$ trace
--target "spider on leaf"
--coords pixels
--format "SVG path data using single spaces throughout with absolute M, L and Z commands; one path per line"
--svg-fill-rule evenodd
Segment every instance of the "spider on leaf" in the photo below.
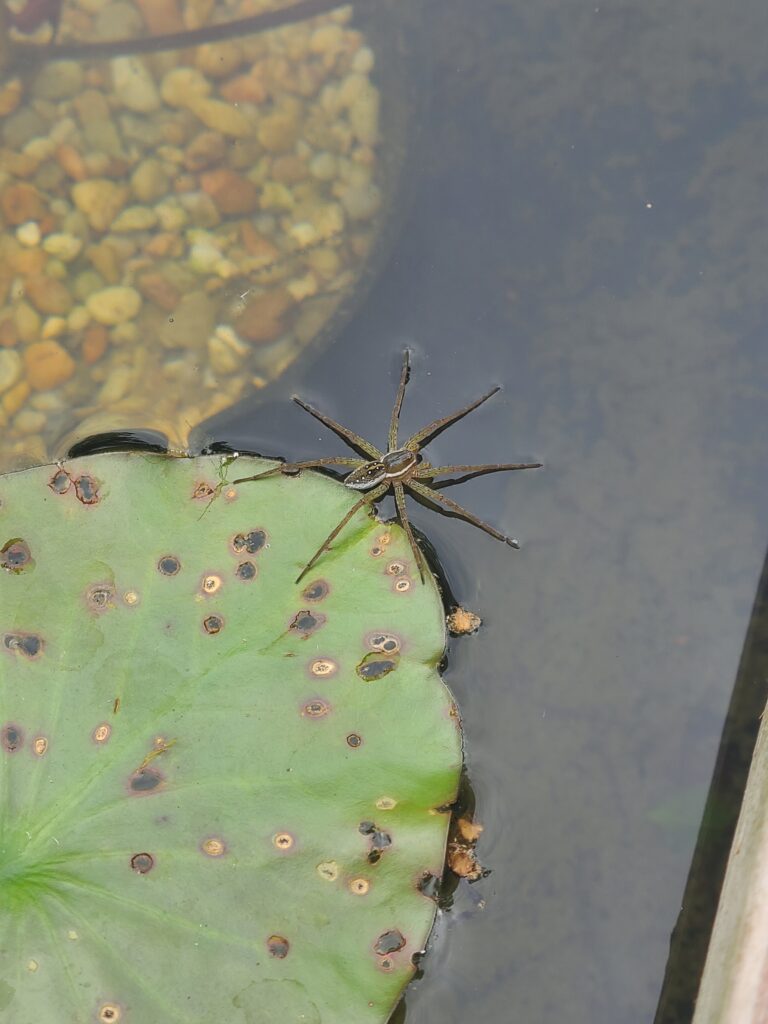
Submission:
M 432 466 L 421 454 L 421 449 L 448 427 L 481 405 L 501 389 L 497 386 L 452 414 L 435 420 L 415 433 L 401 447 L 398 442 L 399 418 L 405 390 L 410 374 L 410 353 L 405 349 L 398 391 L 392 411 L 386 452 L 381 451 L 368 441 L 295 396 L 295 402 L 338 435 L 365 458 L 331 457 L 285 463 L 253 476 L 233 480 L 234 484 L 259 480 L 282 473 L 291 475 L 307 468 L 341 465 L 350 467 L 351 471 L 343 480 L 344 485 L 355 491 L 367 492 L 354 504 L 326 538 L 299 574 L 297 583 L 307 574 L 361 507 L 379 502 L 392 489 L 398 518 L 406 534 L 423 582 L 426 559 L 417 542 L 409 521 L 405 501 L 405 489 L 417 497 L 442 507 L 511 547 L 518 548 L 518 543 L 479 518 L 430 484 L 437 478 L 459 473 L 470 476 L 502 471 L 541 468 L 540 462 L 500 464 Z

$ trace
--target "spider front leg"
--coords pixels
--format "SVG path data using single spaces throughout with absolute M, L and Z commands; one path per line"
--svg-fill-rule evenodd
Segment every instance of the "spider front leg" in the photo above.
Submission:
M 299 583 L 302 579 L 312 568 L 323 554 L 330 546 L 333 541 L 349 522 L 352 518 L 364 505 L 376 502 L 386 493 L 390 485 L 386 483 L 374 488 L 352 506 L 342 519 L 326 538 L 296 579 L 295 583 Z
M 274 467 L 261 473 L 232 481 L 233 485 L 267 478 L 281 473 L 287 475 L 298 473 L 301 469 L 335 465 L 342 465 L 357 468 L 364 464 L 364 460 L 345 457 L 334 457 L 290 463 L 281 463 Z

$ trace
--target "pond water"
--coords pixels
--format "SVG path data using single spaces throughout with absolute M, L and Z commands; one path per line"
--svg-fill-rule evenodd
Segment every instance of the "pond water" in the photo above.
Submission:
M 276 401 L 231 426 L 234 439 L 289 456 L 338 452 L 337 442 L 279 399 L 296 389 L 375 442 L 384 439 L 402 347 L 413 348 L 415 366 L 402 419 L 413 428 L 500 383 L 504 392 L 429 449 L 439 463 L 543 457 L 544 471 L 480 479 L 450 493 L 524 545 L 515 553 L 468 526 L 416 508 L 412 519 L 434 544 L 457 597 L 485 620 L 479 635 L 452 643 L 447 678 L 463 709 L 468 768 L 485 830 L 478 851 L 491 875 L 457 892 L 453 910 L 442 917 L 424 973 L 405 996 L 407 1024 L 457 1024 L 468 1016 L 490 1021 L 644 1024 L 654 1020 L 668 953 L 765 551 L 768 497 L 764 467 L 768 226 L 764 190 L 768 143 L 763 45 L 768 13 L 752 0 L 728 11 L 714 0 L 681 3 L 459 3 L 426 3 L 421 43 L 434 62 L 429 111 L 409 172 L 417 179 L 404 230 L 365 307 L 329 351 L 278 387 Z
M 403 413 L 405 429 L 415 429 L 501 383 L 503 392 L 429 447 L 430 461 L 465 463 L 542 458 L 544 470 L 479 479 L 449 493 L 523 545 L 517 553 L 465 524 L 414 506 L 412 521 L 430 539 L 457 599 L 484 619 L 478 635 L 451 642 L 446 678 L 462 708 L 468 770 L 484 830 L 477 852 L 491 874 L 471 886 L 463 882 L 441 918 L 421 977 L 409 988 L 401 1016 L 410 1024 L 457 1024 L 467 1018 L 532 1024 L 649 1024 L 655 1017 L 669 949 L 765 552 L 768 499 L 765 459 L 766 308 L 768 119 L 764 51 L 768 13 L 758 0 L 727 8 L 715 0 L 614 0 L 608 3 L 425 0 L 412 42 L 413 79 L 424 92 L 407 164 L 400 233 L 381 272 L 352 321 L 317 355 L 310 350 L 275 384 L 196 431 L 197 438 L 290 458 L 342 453 L 342 445 L 287 400 L 294 390 L 375 443 L 384 443 L 403 347 L 413 351 L 413 373 Z

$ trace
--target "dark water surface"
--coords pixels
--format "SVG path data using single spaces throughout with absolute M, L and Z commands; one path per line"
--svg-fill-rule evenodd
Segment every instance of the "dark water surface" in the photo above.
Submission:
M 480 462 L 541 456 L 546 470 L 478 480 L 449 493 L 524 543 L 516 553 L 470 527 L 416 508 L 412 518 L 435 545 L 458 599 L 485 619 L 480 635 L 452 643 L 447 678 L 463 709 L 468 765 L 485 831 L 478 851 L 491 876 L 458 890 L 453 911 L 443 916 L 423 977 L 407 991 L 407 1024 L 455 1024 L 466 1019 L 531 1024 L 647 1024 L 654 1016 L 691 855 L 768 539 L 766 281 L 768 262 L 768 77 L 765 62 L 768 10 L 762 0 L 725 5 L 717 0 L 614 0 L 608 3 L 430 0 L 425 6 L 422 48 L 434 71 L 429 109 L 411 167 L 413 205 L 390 261 L 358 317 L 328 351 L 228 429 L 239 444 L 292 457 L 341 452 L 341 446 L 286 399 L 293 388 L 375 442 L 384 443 L 402 347 L 414 349 L 414 370 L 403 419 L 413 430 L 500 382 L 504 393 L 431 446 L 433 462 Z

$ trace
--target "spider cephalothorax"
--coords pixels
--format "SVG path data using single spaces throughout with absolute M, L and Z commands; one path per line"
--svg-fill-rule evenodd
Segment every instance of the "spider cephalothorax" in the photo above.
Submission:
M 423 581 L 425 558 L 417 543 L 408 519 L 405 501 L 405 490 L 439 506 L 515 548 L 519 546 L 515 540 L 506 536 L 445 495 L 431 484 L 436 478 L 458 473 L 469 476 L 487 473 L 541 467 L 539 462 L 506 464 L 457 465 L 435 467 L 421 457 L 421 449 L 445 429 L 475 409 L 499 391 L 500 387 L 495 387 L 473 402 L 448 416 L 435 420 L 414 434 L 399 448 L 398 443 L 399 416 L 410 371 L 410 358 L 407 349 L 404 355 L 399 387 L 391 416 L 387 450 L 382 452 L 369 442 L 295 396 L 293 400 L 367 458 L 332 457 L 282 464 L 255 476 L 234 480 L 235 484 L 261 479 L 281 473 L 296 473 L 306 468 L 340 465 L 350 467 L 351 471 L 344 480 L 345 486 L 365 494 L 349 510 L 308 562 L 298 577 L 297 582 L 310 570 L 360 508 L 378 502 L 391 489 L 394 495 L 398 517 L 406 533 Z

